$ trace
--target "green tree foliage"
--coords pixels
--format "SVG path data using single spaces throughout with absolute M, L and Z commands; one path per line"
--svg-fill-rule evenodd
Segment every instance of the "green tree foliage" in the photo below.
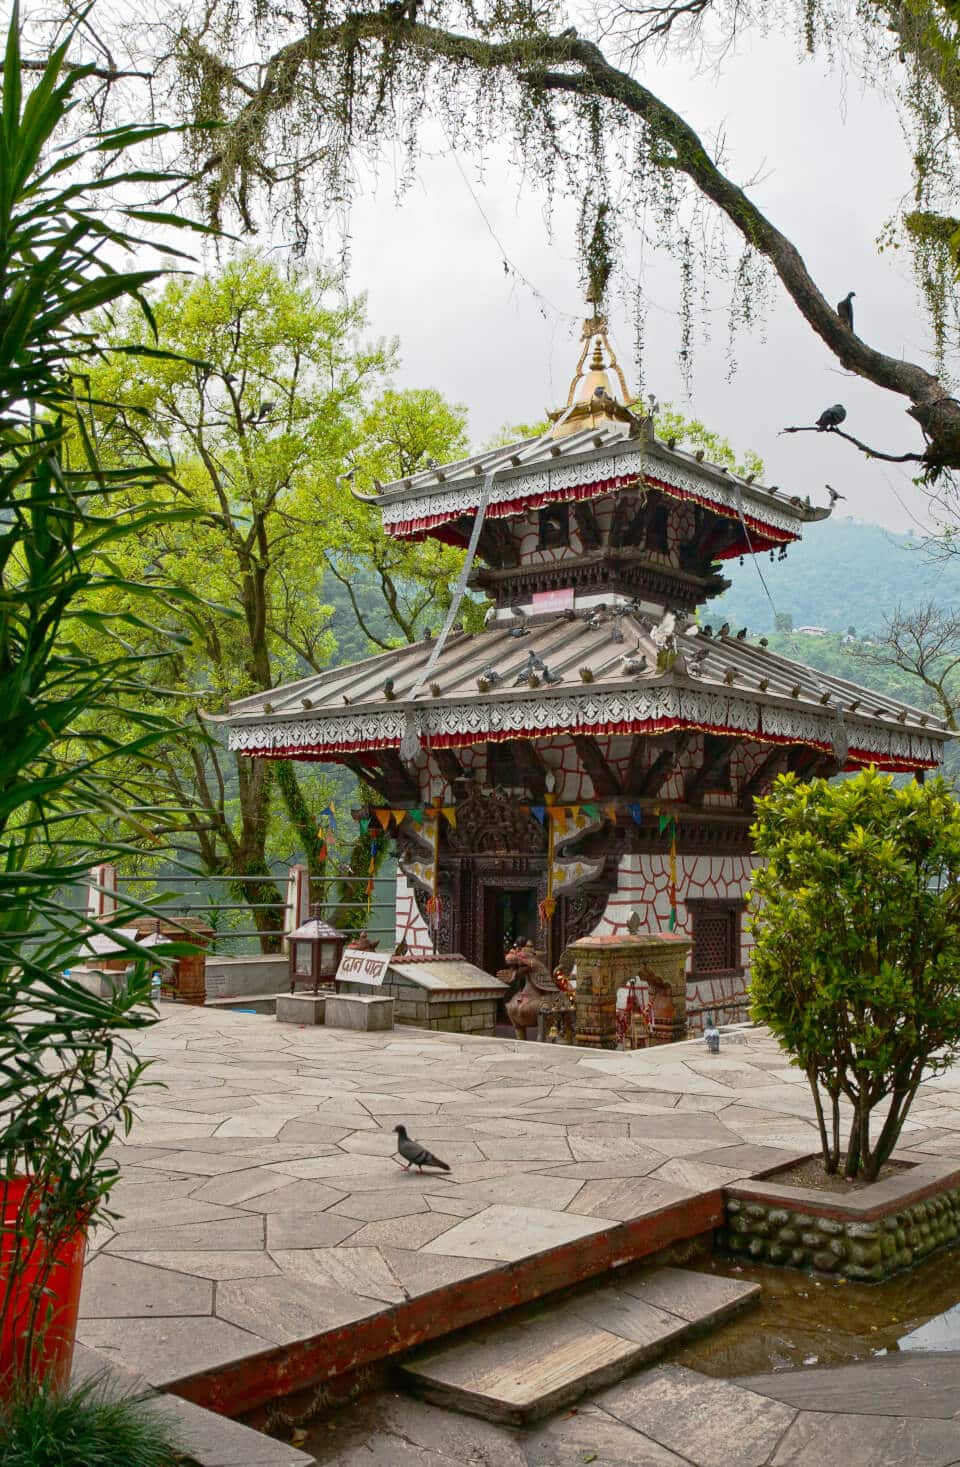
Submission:
M 696 451 L 700 449 L 711 463 L 729 468 L 742 475 L 762 478 L 764 471 L 763 460 L 753 451 L 749 449 L 739 456 L 726 438 L 705 426 L 700 420 L 688 418 L 668 402 L 659 408 L 654 419 L 654 430 L 657 437 L 670 444 Z
M 960 808 L 941 779 L 894 789 L 891 778 L 871 770 L 836 785 L 819 779 L 804 785 L 792 775 L 780 776 L 769 796 L 757 801 L 753 837 L 762 864 L 755 873 L 751 897 L 754 950 L 750 991 L 752 1016 L 769 1027 L 806 1075 L 814 1097 L 825 1169 L 873 1181 L 894 1150 L 921 1079 L 947 1069 L 960 1051 Z M 888 1105 L 876 1135 L 870 1127 L 875 1111 L 885 1101 Z M 845 1148 L 841 1134 L 846 1103 L 850 1127 Z
M 330 514 L 322 515 L 323 534 L 317 539 L 329 571 L 341 586 L 369 646 L 382 649 L 417 640 L 427 626 L 435 628 L 449 608 L 451 592 L 462 564 L 462 552 L 429 538 L 419 543 L 395 541 L 383 529 L 380 511 L 345 498 L 341 486 L 326 484 L 326 493 L 333 501 Z M 467 452 L 466 408 L 449 405 L 435 389 L 399 391 L 387 388 L 361 415 L 349 457 L 351 481 L 360 492 L 375 490 L 379 484 L 401 479 L 434 463 L 448 462 Z M 473 630 L 480 625 L 480 604 L 466 597 L 463 604 L 464 618 Z
M 271 873 L 271 862 L 303 853 L 314 876 L 326 871 L 316 815 L 332 798 L 331 778 L 307 763 L 245 759 L 229 752 L 204 726 L 201 711 L 323 669 L 338 652 L 323 588 L 328 568 L 366 643 L 360 652 L 414 638 L 425 613 L 443 614 L 461 553 L 441 546 L 396 544 L 382 531 L 379 512 L 355 500 L 348 488 L 402 475 L 463 447 L 464 418 L 434 391 L 396 392 L 386 382 L 396 357 L 393 343 L 365 343 L 364 302 L 346 295 L 341 278 L 310 268 L 285 274 L 261 257 L 248 253 L 205 278 L 171 282 L 151 306 L 159 338 L 170 354 L 127 363 L 114 358 L 90 373 L 91 424 L 104 453 L 118 466 L 147 457 L 163 467 L 170 503 L 196 515 L 187 525 L 163 524 L 124 547 L 124 572 L 133 580 L 160 566 L 168 583 L 189 590 L 200 587 L 218 604 L 163 667 L 164 684 L 177 693 L 184 728 L 193 732 L 163 747 L 155 775 L 182 810 L 182 836 L 206 873 L 239 877 L 235 888 L 268 946 L 279 932 L 282 896 Z M 107 341 L 147 340 L 148 326 L 132 310 L 104 328 Z M 155 636 L 145 631 L 137 645 L 149 652 Z

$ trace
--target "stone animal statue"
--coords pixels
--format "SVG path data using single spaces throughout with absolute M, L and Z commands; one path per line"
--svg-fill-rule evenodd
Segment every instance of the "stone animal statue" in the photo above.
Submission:
M 532 942 L 528 940 L 516 943 L 504 956 L 505 968 L 497 975 L 511 986 L 511 992 L 505 1005 L 507 1017 L 513 1025 L 518 1038 L 527 1039 L 526 1028 L 537 1026 L 540 1005 L 547 996 L 556 995 L 559 989 L 543 960 L 543 955 L 535 949 Z

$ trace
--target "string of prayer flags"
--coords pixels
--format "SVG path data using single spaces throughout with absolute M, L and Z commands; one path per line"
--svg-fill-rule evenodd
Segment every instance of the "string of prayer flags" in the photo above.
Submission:
M 379 835 L 374 835 L 370 843 L 370 851 L 368 865 L 368 879 L 365 893 L 367 898 L 368 916 L 370 911 L 375 885 L 374 879 L 377 867 L 377 858 L 379 854 L 381 844 Z
M 319 861 L 326 862 L 329 852 L 328 840 L 336 840 L 337 832 L 337 821 L 334 808 L 329 804 L 320 811 L 317 831 L 318 845 L 317 853 Z
M 677 857 L 676 820 L 673 814 L 660 812 L 659 819 L 659 830 L 662 835 L 665 831 L 669 836 L 670 841 L 669 856 L 669 878 L 668 893 L 670 906 L 669 910 L 668 929 L 673 933 L 677 924 Z

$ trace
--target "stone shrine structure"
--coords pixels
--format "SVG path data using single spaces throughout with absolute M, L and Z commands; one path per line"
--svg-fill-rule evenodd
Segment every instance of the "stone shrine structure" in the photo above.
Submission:
M 356 514 L 380 513 L 387 533 L 403 541 L 431 537 L 476 551 L 468 586 L 491 600 L 484 630 L 432 638 L 233 702 L 224 718 L 232 747 L 251 757 L 339 762 L 381 794 L 400 860 L 396 936 L 412 956 L 455 951 L 492 975 L 513 943 L 531 938 L 551 969 L 577 938 L 674 931 L 691 942 L 685 1003 L 688 1029 L 696 1032 L 706 1011 L 728 1020 L 741 1017 L 750 948 L 742 917 L 753 861 L 749 832 L 753 803 L 784 770 L 804 779 L 870 765 L 921 775 L 937 765 L 947 730 L 937 717 L 772 653 L 764 642 L 710 623 L 708 601 L 728 586 L 724 565 L 754 555 L 783 556 L 807 524 L 830 512 L 656 439 L 651 418 L 634 415 L 600 315 L 584 323 L 582 356 L 566 403 L 544 434 L 411 475 L 379 489 Z

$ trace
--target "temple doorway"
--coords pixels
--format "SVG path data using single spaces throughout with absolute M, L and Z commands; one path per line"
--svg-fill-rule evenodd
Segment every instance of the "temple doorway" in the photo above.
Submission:
M 532 885 L 528 887 L 506 888 L 485 885 L 483 908 L 487 918 L 482 936 L 483 946 L 483 967 L 487 972 L 496 973 L 503 965 L 504 955 L 516 942 L 530 940 L 536 944 L 538 935 L 537 888 Z

